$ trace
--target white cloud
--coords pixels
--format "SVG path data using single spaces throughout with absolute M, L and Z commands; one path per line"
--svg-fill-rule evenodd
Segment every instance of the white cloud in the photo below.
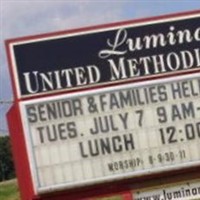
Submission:
M 3 4 L 3 27 L 5 28 L 3 33 L 4 37 L 13 37 L 25 35 L 30 34 L 35 34 L 52 31 L 57 31 L 63 29 L 68 29 L 74 27 L 84 26 L 101 23 L 105 23 L 119 19 L 122 8 L 123 3 L 119 2 L 112 3 L 98 2 L 85 1 L 81 2 L 73 1 L 47 1 L 32 1 L 5 1 Z

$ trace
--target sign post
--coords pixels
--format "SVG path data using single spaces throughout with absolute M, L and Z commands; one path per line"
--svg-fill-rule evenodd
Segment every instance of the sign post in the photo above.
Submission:
M 15 96 L 15 103 L 8 117 L 17 169 L 23 200 L 37 198 L 50 200 L 54 194 L 53 199 L 66 199 L 66 195 L 78 200 L 77 191 L 83 198 L 127 192 L 125 199 L 131 199 L 130 191 L 130 181 L 141 180 L 149 176 L 160 178 L 167 174 L 190 170 L 200 166 L 200 102 L 200 80 L 199 76 L 200 68 L 200 30 L 199 25 L 200 11 L 195 12 L 152 18 L 90 28 L 11 40 L 7 41 L 7 49 Z M 26 181 L 31 189 L 27 192 L 24 191 Z M 18 116 L 17 120 L 13 121 L 14 114 Z M 17 151 L 21 143 L 22 152 Z M 18 135 L 15 130 L 19 130 Z

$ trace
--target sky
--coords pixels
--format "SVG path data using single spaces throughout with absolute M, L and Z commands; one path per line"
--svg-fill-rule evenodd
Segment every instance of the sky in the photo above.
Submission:
M 134 19 L 143 18 L 187 11 L 200 10 L 200 0 L 70 0 L 4 0 L 0 0 L 0 134 L 7 134 L 8 130 L 6 118 L 6 114 L 13 103 L 1 103 L 13 100 L 13 93 L 10 80 L 10 76 L 8 70 L 8 64 L 6 56 L 4 40 L 19 37 L 59 31 L 90 26 L 124 21 Z

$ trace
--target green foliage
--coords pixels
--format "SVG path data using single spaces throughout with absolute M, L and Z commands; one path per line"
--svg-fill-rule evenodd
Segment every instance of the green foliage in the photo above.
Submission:
M 0 137 L 0 181 L 8 180 L 14 178 L 15 176 L 14 167 L 12 158 L 11 149 L 10 140 L 9 136 L 3 136 L 5 137 Z

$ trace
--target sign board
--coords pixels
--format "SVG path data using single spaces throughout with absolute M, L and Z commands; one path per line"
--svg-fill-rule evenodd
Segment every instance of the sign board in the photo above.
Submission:
M 196 71 L 200 69 L 200 51 L 199 47 L 200 37 L 200 29 L 199 24 L 200 18 L 200 14 L 197 10 L 196 12 L 165 17 L 160 17 L 149 19 L 132 21 L 82 29 L 63 32 L 10 40 L 7 41 L 7 48 L 13 82 L 13 86 L 16 99 L 21 99 L 27 97 L 34 97 L 40 95 L 51 94 L 55 94 L 59 92 L 78 90 L 102 86 L 108 86 L 141 80 L 145 80 L 165 76 L 174 76 L 180 74 Z
M 25 151 L 21 152 L 13 152 L 17 161 L 17 169 L 22 189 L 23 199 L 31 199 L 51 192 L 55 192 L 55 199 L 65 199 L 66 196 L 62 192 L 73 188 L 98 184 L 147 175 L 200 166 L 200 62 L 200 29 L 199 25 L 200 17 L 200 11 L 132 21 L 44 35 L 8 40 L 6 44 L 15 98 L 15 106 L 9 114 L 8 119 L 12 120 L 15 112 L 18 121 L 9 121 L 9 125 L 15 150 L 21 145 Z M 20 136 L 14 133 L 16 131 L 13 124 L 19 127 Z M 27 191 L 26 185 L 31 185 L 31 189 Z M 24 170 L 27 175 L 24 182 Z
M 183 182 L 180 183 L 164 185 L 161 185 L 157 187 L 133 191 L 133 199 L 136 200 L 147 200 L 145 199 L 152 200 L 169 200 L 174 199 L 189 200 L 194 199 L 192 200 L 199 199 L 200 197 L 200 180 L 192 180 Z
M 100 183 L 138 176 L 200 165 L 200 79 L 199 74 L 194 74 L 176 77 L 124 85 L 116 87 L 110 87 L 93 91 L 86 91 L 79 93 L 61 95 L 20 102 L 21 117 L 22 116 L 32 176 L 37 193 L 41 193 L 63 189 Z

